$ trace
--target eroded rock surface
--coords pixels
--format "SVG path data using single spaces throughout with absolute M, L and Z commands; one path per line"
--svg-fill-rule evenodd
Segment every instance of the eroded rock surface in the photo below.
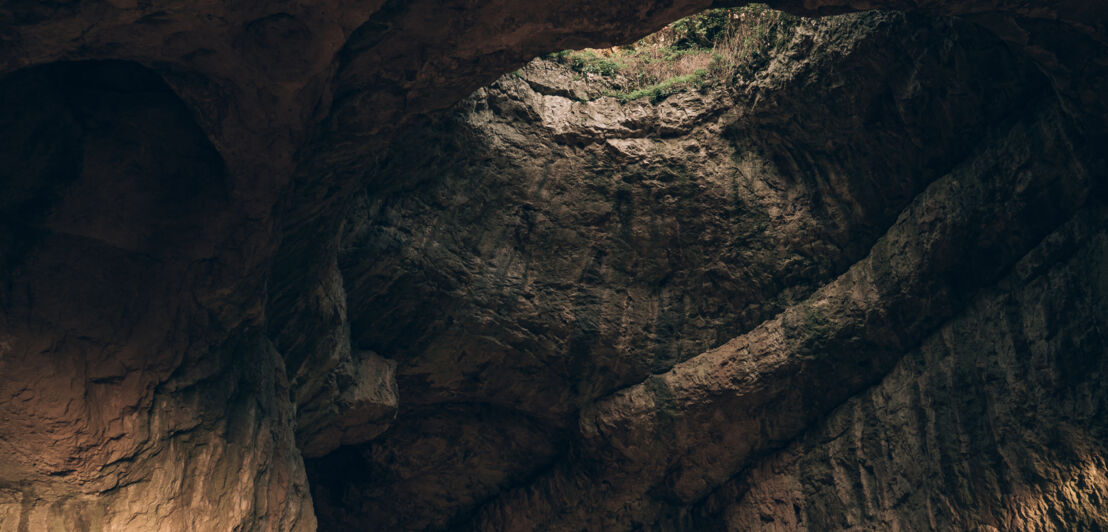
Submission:
M 1099 386 L 1105 359 L 1104 172 L 1108 7 L 1092 2 L 804 1 L 776 5 L 807 16 L 884 7 L 910 10 L 809 22 L 763 72 L 731 88 L 708 87 L 659 102 L 620 104 L 550 65 L 531 66 L 448 109 L 476 89 L 542 52 L 628 41 L 708 5 L 704 2 L 175 2 L 16 2 L 0 6 L 0 439 L 0 530 L 298 530 L 325 529 L 842 529 L 1105 528 L 1104 398 Z
M 696 526 L 736 530 L 916 529 L 1005 530 L 1095 529 L 1104 526 L 1108 482 L 1104 467 L 1106 458 L 1104 416 L 1108 402 L 1101 382 L 1106 372 L 1104 326 L 1108 293 L 1104 272 L 1108 251 L 1105 210 L 1102 205 L 1081 211 L 1014 266 L 1004 280 L 980 294 L 958 317 L 945 324 L 902 360 L 880 385 L 847 402 L 795 443 L 712 494 L 701 504 L 702 515 L 712 515 Z
M 750 464 L 747 460 L 789 441 L 838 403 L 879 380 L 901 356 L 1067 217 L 1071 207 L 1085 202 L 1093 185 L 1083 165 L 1058 166 L 1035 161 L 1077 161 L 1089 156 L 1051 91 L 1001 43 L 975 27 L 928 19 L 874 14 L 806 25 L 780 59 L 746 86 L 688 92 L 658 103 L 619 104 L 549 63 L 538 62 L 463 101 L 453 116 L 403 134 L 354 214 L 339 263 L 354 302 L 350 311 L 354 342 L 400 357 L 400 385 L 418 406 L 398 420 L 398 427 L 421 427 L 427 404 L 475 403 L 469 414 L 478 417 L 490 404 L 520 410 L 580 439 L 572 456 L 536 451 L 532 484 L 488 503 L 477 523 L 478 529 L 619 529 L 629 522 L 651 523 L 668 504 L 692 504 Z M 500 458 L 480 448 L 439 468 L 441 475 L 417 521 L 406 521 L 385 503 L 389 491 L 373 492 L 377 475 L 405 478 L 410 465 L 373 459 L 392 445 L 389 433 L 360 452 L 322 460 L 314 484 L 332 499 L 343 484 L 356 486 L 368 509 L 358 513 L 356 498 L 345 497 L 332 526 L 379 519 L 391 526 L 425 527 L 427 512 L 459 512 L 456 505 L 433 507 L 439 491 L 473 491 L 453 475 L 501 468 Z M 557 409 L 585 405 L 631 380 L 645 382 L 586 408 L 578 430 L 564 426 Z M 791 304 L 795 305 L 746 335 L 658 376 L 648 377 L 721 340 L 715 336 L 745 331 Z M 989 85 L 958 86 L 966 76 L 950 67 L 990 71 Z M 871 254 L 804 302 L 806 297 L 866 250 Z M 333 475 L 339 465 L 367 471 L 363 482 Z M 904 159 L 874 161 L 854 153 L 899 153 Z M 898 71 L 886 65 L 903 55 L 919 61 Z M 833 73 L 856 80 L 845 95 Z M 873 247 L 865 236 L 887 227 L 886 236 Z M 931 180 L 950 171 L 907 207 L 903 208 Z M 483 485 L 471 503 L 494 491 Z M 504 474 L 501 487 L 519 482 Z
M 259 326 L 260 309 L 240 297 L 245 288 L 261 289 L 257 261 L 244 256 L 245 229 L 236 225 L 225 165 L 184 106 L 158 75 L 131 62 L 84 62 L 47 65 L 14 73 L 0 83 L 4 103 L 3 192 L 3 265 L 6 276 L 0 291 L 0 492 L 0 527 L 5 530 L 226 529 L 259 526 L 310 531 L 315 525 L 301 460 L 290 429 L 293 418 L 283 360 Z

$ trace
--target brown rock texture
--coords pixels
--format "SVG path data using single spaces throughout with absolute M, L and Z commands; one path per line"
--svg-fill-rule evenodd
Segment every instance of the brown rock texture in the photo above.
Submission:
M 1071 530 L 1108 528 L 1105 372 L 1108 287 L 1104 145 L 1108 100 L 1108 8 L 1094 2 L 807 0 L 774 4 L 800 16 L 901 8 L 804 21 L 772 57 L 737 83 L 714 83 L 655 102 L 619 102 L 558 64 L 529 59 L 556 50 L 627 42 L 708 6 L 709 2 L 227 2 L 15 1 L 0 3 L 0 464 L 0 530 L 758 530 Z
M 5 530 L 219 528 L 265 523 L 274 529 L 307 530 L 315 527 L 300 456 L 289 429 L 293 414 L 281 356 L 255 322 L 262 311 L 231 289 L 258 288 L 250 263 L 229 264 L 218 260 L 247 250 L 228 252 L 247 238 L 234 224 L 226 165 L 180 101 L 155 72 L 127 62 L 74 62 L 33 67 L 10 75 L 1 83 L 5 107 L 3 160 L 5 193 L 3 313 L 0 317 L 0 447 L 2 479 L 0 522 Z
M 736 530 L 916 529 L 1015 530 L 1097 529 L 1106 521 L 1105 431 L 1102 421 L 1107 401 L 1101 381 L 1105 373 L 1103 329 L 1106 313 L 1105 262 L 1108 250 L 1104 206 L 1082 210 L 1018 262 L 1002 282 L 982 292 L 960 315 L 946 323 L 900 361 L 880 385 L 846 402 L 794 443 L 715 492 L 700 505 L 701 527 Z

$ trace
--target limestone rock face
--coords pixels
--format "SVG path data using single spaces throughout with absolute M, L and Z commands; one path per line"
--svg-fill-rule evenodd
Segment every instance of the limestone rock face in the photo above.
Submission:
M 50 64 L 14 73 L 0 83 L 4 106 L 3 187 L 4 211 L 2 312 L 0 324 L 0 525 L 4 530 L 227 529 L 257 526 L 307 531 L 316 527 L 299 454 L 290 429 L 293 418 L 283 360 L 257 323 L 262 310 L 237 291 L 260 284 L 256 261 L 226 262 L 249 250 L 227 252 L 245 241 L 244 228 L 235 226 L 226 167 L 185 106 L 155 73 L 129 62 Z
M 307 464 L 323 524 L 340 530 L 371 521 L 387 529 L 437 527 L 466 522 L 479 529 L 624 529 L 628 523 L 659 523 L 671 505 L 692 506 L 752 464 L 752 460 L 797 437 L 835 406 L 881 380 L 900 358 L 987 286 L 1088 199 L 1093 185 L 1080 160 L 1081 140 L 1041 73 L 991 34 L 969 23 L 893 13 L 874 13 L 805 22 L 774 60 L 743 83 L 704 87 L 656 102 L 619 103 L 552 62 L 537 61 L 463 100 L 448 116 L 402 130 L 346 221 L 339 251 L 353 344 L 397 357 L 402 406 L 395 427 L 372 443 Z M 424 463 L 382 459 L 422 430 L 429 441 L 445 430 L 441 409 L 456 413 L 449 423 L 472 426 L 519 443 L 553 431 L 572 444 L 559 455 L 533 445 L 526 473 L 506 467 L 519 458 L 497 453 L 485 439 L 456 441 L 466 452 L 436 465 L 437 475 L 420 474 Z M 524 436 L 512 415 L 490 425 L 488 409 L 507 409 L 545 424 Z M 423 507 L 416 515 L 388 502 L 398 490 Z M 474 486 L 466 474 L 495 479 Z
M 525 62 L 548 51 L 628 42 L 713 3 L 705 1 L 167 2 L 14 0 L 0 9 L 0 530 L 322 530 L 1088 529 L 1107 528 L 1105 376 L 1108 282 L 1103 146 L 1108 145 L 1108 6 L 1094 2 L 784 0 L 773 6 L 812 16 L 886 8 L 907 10 L 808 20 L 765 66 L 739 83 L 710 85 L 656 102 L 621 103 L 556 64 Z
M 299 430 L 303 435 L 299 446 L 305 457 L 316 457 L 325 455 L 341 446 L 368 441 L 388 428 L 397 411 L 398 401 L 395 379 L 395 362 L 368 352 L 360 354 L 354 368 L 345 369 L 339 374 L 349 380 L 339 395 L 319 403 L 331 407 L 326 413 L 312 414 L 302 411 L 298 413 Z
M 1103 527 L 1108 483 L 1104 470 L 1105 345 L 1103 332 L 1106 309 L 1105 261 L 1108 257 L 1105 210 L 1102 206 L 1081 211 L 1018 262 L 1004 280 L 981 293 L 959 316 L 945 324 L 900 361 L 880 385 L 846 402 L 794 443 L 717 490 L 698 507 L 700 527 L 737 530 L 922 529 L 1044 530 Z

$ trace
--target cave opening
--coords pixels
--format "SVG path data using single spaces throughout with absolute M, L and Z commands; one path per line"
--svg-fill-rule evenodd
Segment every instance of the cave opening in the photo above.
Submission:
M 938 318 L 965 302 L 937 286 L 929 297 L 892 310 L 900 321 L 859 325 L 849 307 L 820 293 L 852 276 L 897 277 L 896 267 L 866 261 L 907 230 L 897 222 L 931 189 L 940 188 L 1033 109 L 1052 109 L 1057 97 L 1038 66 L 980 24 L 948 17 L 882 11 L 806 19 L 758 6 L 710 10 L 678 21 L 631 44 L 603 49 L 566 50 L 541 56 L 473 93 L 451 108 L 402 129 L 362 184 L 339 238 L 337 267 L 345 293 L 353 348 L 397 360 L 398 412 L 389 429 L 373 439 L 306 462 L 318 516 L 324 529 L 345 530 L 367 523 L 386 529 L 526 529 L 544 526 L 620 530 L 633 524 L 701 530 L 731 528 L 710 497 L 733 488 L 749 456 L 778 449 L 809 420 L 877 382 Z M 789 371 L 836 376 L 820 392 L 782 391 L 758 406 L 759 417 L 720 431 L 687 420 L 671 388 L 689 383 L 667 379 L 737 342 L 772 329 L 776 318 L 782 336 L 798 343 L 792 358 L 819 352 L 818 361 L 794 364 Z M 589 417 L 623 398 L 623 410 L 606 421 L 616 434 L 589 434 Z M 830 525 L 807 505 L 793 516 L 818 529 Z M 570 478 L 602 478 L 578 493 L 563 493 Z M 960 271 L 955 292 L 989 282 Z M 738 437 L 746 423 L 770 424 L 760 436 Z M 875 335 L 884 326 L 886 337 L 863 349 L 854 336 Z M 680 449 L 700 441 L 715 449 L 701 454 Z M 623 446 L 634 446 L 632 457 L 606 455 Z M 560 502 L 534 501 L 534 489 Z M 637 408 L 658 409 L 645 422 Z M 633 428 L 631 418 L 653 429 Z
M 1106 529 L 1108 370 L 1108 209 L 1105 205 L 1107 7 L 1058 2 L 1033 7 L 997 2 L 870 2 L 862 13 L 833 0 L 706 8 L 705 2 L 327 2 L 311 6 L 214 2 L 166 7 L 120 1 L 105 9 L 0 8 L 0 406 L 0 530 L 587 530 Z

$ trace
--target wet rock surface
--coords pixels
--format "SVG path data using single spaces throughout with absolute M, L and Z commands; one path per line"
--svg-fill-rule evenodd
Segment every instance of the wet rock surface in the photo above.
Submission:
M 654 102 L 619 102 L 558 65 L 540 62 L 495 80 L 541 52 L 631 41 L 707 3 L 336 2 L 311 3 L 8 2 L 0 10 L 0 345 L 0 530 L 717 529 L 1093 529 L 1107 527 L 1104 435 L 1105 283 L 1106 8 L 1086 2 L 782 2 L 776 6 L 806 16 L 889 7 L 909 10 L 809 20 L 764 68 L 733 84 L 710 84 Z

